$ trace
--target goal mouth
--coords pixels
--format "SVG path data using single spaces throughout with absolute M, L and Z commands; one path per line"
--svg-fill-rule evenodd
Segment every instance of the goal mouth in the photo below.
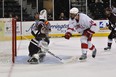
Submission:
M 0 18 L 0 38 L 1 36 L 0 41 L 0 64 L 4 63 L 2 64 L 6 63 L 4 64 L 9 63 L 14 63 L 15 62 L 16 50 L 16 20 L 13 18 Z

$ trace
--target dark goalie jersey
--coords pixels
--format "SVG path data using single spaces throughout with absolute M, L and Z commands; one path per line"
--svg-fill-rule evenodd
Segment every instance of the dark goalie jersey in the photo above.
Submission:
M 50 40 L 49 42 L 49 36 L 48 36 L 50 31 L 51 31 L 50 27 L 50 23 L 47 21 L 38 21 L 31 27 L 31 31 L 32 35 L 36 38 L 31 39 L 31 41 L 29 45 L 29 56 L 31 56 L 32 58 L 33 54 L 35 54 L 39 52 L 37 51 L 41 52 L 41 48 L 35 45 L 38 45 L 41 40 L 43 40 L 49 44 Z
M 43 21 L 39 20 L 41 21 L 36 22 L 32 28 L 31 32 L 33 36 L 34 36 L 36 40 L 43 38 L 48 38 L 49 36 L 48 37 L 50 30 L 51 32 L 50 23 L 47 21 Z
M 116 14 L 111 13 L 110 17 L 108 17 L 109 21 L 109 29 L 112 30 L 116 29 Z

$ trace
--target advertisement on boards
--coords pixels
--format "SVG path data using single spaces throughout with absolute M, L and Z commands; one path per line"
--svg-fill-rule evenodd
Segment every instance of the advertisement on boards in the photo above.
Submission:
M 99 25 L 99 32 L 109 32 L 109 30 L 107 26 L 107 24 L 109 24 L 108 20 L 97 20 L 95 21 L 97 25 L 98 27 Z
M 60 34 L 64 34 L 66 31 L 66 30 L 68 27 L 69 26 L 68 21 L 50 21 L 51 27 L 50 25 L 52 32 L 51 30 L 50 34 L 56 34 L 56 35 Z M 18 36 L 21 32 L 21 36 L 22 35 L 28 36 L 31 35 L 31 29 L 30 29 L 33 23 L 36 23 L 33 21 L 29 21 L 31 22 L 24 22 L 20 23 L 22 22 L 17 22 L 18 26 L 17 24 L 17 32 L 19 33 Z M 99 29 L 100 30 L 96 33 L 108 33 L 110 31 L 107 27 L 106 24 L 110 23 L 107 21 L 109 20 L 95 20 L 96 23 Z M 76 31 L 74 31 L 73 34 L 78 34 L 78 32 Z

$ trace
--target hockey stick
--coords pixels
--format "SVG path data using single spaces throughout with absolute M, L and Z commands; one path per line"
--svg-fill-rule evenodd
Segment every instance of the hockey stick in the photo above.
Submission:
M 73 63 L 77 61 L 78 59 L 78 57 L 76 56 L 71 57 L 70 59 L 66 60 L 63 59 L 58 56 L 57 56 L 53 53 L 49 51 L 47 47 L 40 45 L 42 46 L 39 46 L 35 43 L 32 41 L 30 42 L 32 43 L 36 46 L 39 47 L 43 47 L 43 49 L 46 49 L 46 52 L 53 56 L 62 63 Z
M 31 30 L 34 24 L 35 23 L 33 23 L 28 30 L 24 30 L 27 32 Z
M 46 51 L 46 52 L 53 56 L 62 63 L 73 63 L 77 61 L 78 59 L 78 57 L 76 56 L 71 57 L 70 59 L 66 60 L 63 59 L 58 56 L 57 56 L 53 53 L 48 50 L 48 47 L 42 46 L 40 47 L 42 47 L 47 50 Z M 33 41 L 29 41 L 35 45 L 35 46 L 39 47 L 41 46 L 39 46 L 35 43 Z M 24 36 L 21 37 L 23 37 L 28 40 L 30 40 Z M 42 44 L 41 43 L 41 45 L 42 45 Z

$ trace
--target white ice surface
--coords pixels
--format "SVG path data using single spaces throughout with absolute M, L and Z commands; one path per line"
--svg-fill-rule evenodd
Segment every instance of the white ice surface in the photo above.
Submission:
M 76 63 L 72 63 L 64 64 L 61 63 L 55 58 L 49 54 L 48 53 L 43 63 L 38 64 L 34 65 L 30 64 L 27 63 L 28 55 L 28 48 L 29 42 L 28 40 L 18 41 L 17 45 L 18 47 L 18 51 L 17 49 L 18 55 L 16 59 L 16 63 L 14 64 L 0 64 L 0 77 L 116 77 L 116 43 L 114 42 L 113 41 L 112 49 L 109 51 L 104 52 L 103 48 L 107 46 L 107 37 L 94 37 L 92 41 L 92 43 L 96 46 L 97 50 L 97 55 L 95 59 L 94 60 L 91 56 L 91 51 L 88 51 L 88 57 L 86 61 L 82 62 L 77 61 Z M 72 56 L 76 56 L 80 57 L 81 53 L 80 42 L 80 38 L 72 38 L 69 40 L 67 40 L 63 38 L 50 38 L 50 42 L 51 40 L 49 47 L 50 51 L 61 58 L 65 60 L 70 58 Z

